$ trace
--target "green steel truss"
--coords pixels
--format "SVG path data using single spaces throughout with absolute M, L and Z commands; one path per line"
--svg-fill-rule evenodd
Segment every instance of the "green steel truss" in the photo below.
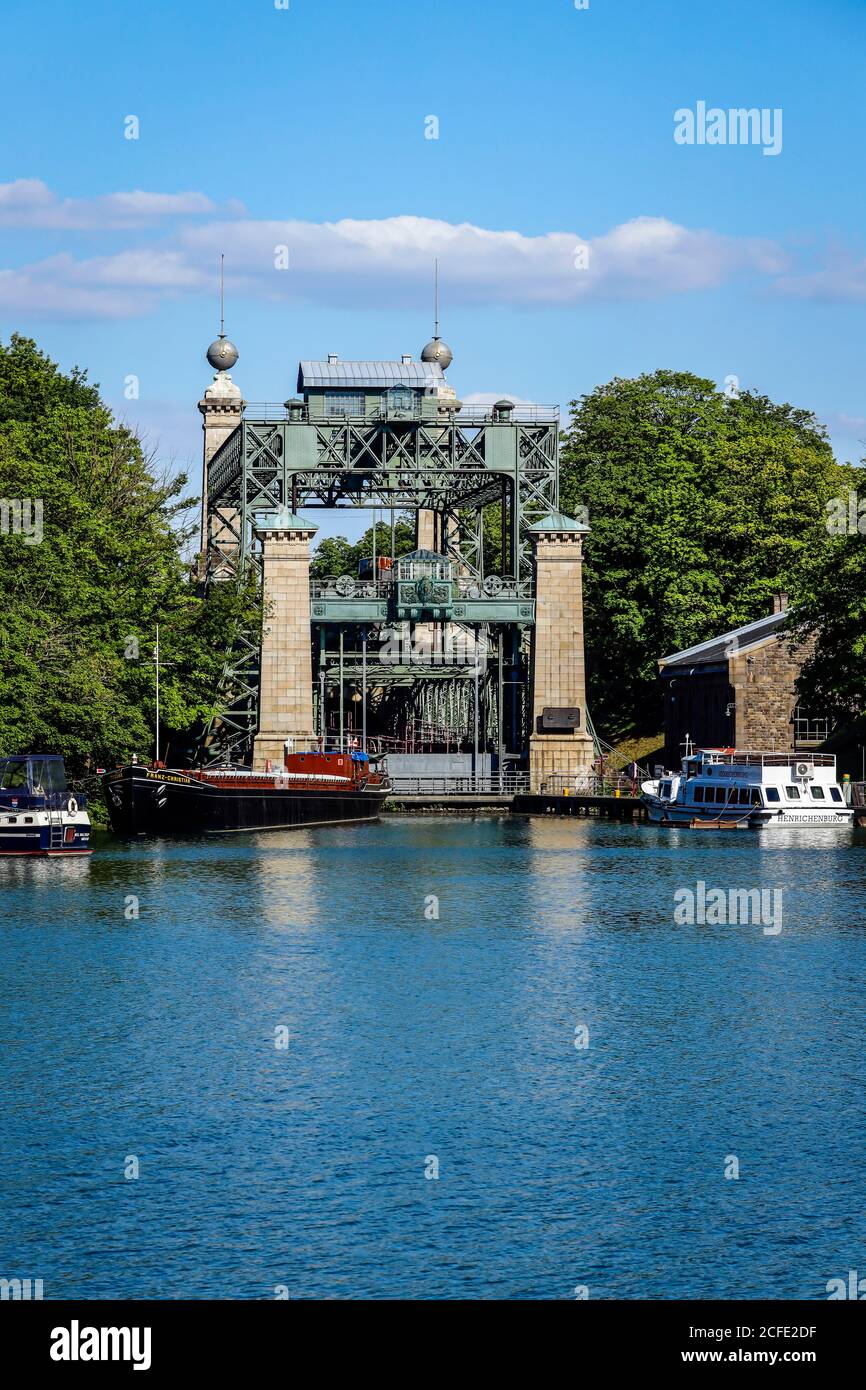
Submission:
M 484 583 L 483 510 L 491 504 L 502 504 L 501 595 L 485 596 L 484 618 L 523 626 L 533 620 L 526 605 L 532 574 L 529 526 L 558 509 L 558 411 L 534 406 L 505 421 L 487 410 L 468 407 L 444 420 L 372 421 L 361 419 L 311 420 L 305 410 L 248 409 L 241 422 L 212 458 L 208 472 L 206 576 L 209 582 L 229 578 L 250 565 L 260 570 L 261 546 L 253 531 L 256 514 L 284 507 L 295 513 L 318 508 L 354 507 L 398 511 L 431 511 L 439 517 L 442 550 L 453 559 L 462 582 Z M 205 761 L 245 760 L 257 728 L 258 646 L 251 634 L 241 633 L 228 657 L 217 701 L 218 712 L 204 736 Z M 369 621 L 373 614 L 349 604 L 339 613 L 343 621 Z M 318 614 L 313 607 L 312 624 L 336 617 L 336 611 Z

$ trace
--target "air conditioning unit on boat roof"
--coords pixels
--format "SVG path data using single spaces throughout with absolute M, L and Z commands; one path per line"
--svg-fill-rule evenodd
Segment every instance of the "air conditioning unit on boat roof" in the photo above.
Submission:
M 795 773 L 796 777 L 804 779 L 808 778 L 813 775 L 813 770 L 811 764 L 806 762 L 798 762 L 795 766 Z

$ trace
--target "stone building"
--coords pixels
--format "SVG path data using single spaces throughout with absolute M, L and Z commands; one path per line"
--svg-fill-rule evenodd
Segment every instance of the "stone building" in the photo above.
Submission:
M 786 595 L 776 596 L 772 613 L 756 621 L 659 660 L 664 699 L 665 766 L 678 768 L 687 737 L 699 747 L 736 747 L 742 749 L 779 750 L 815 748 L 829 736 L 828 720 L 813 717 L 798 706 L 794 684 L 812 645 L 792 651 L 786 631 Z

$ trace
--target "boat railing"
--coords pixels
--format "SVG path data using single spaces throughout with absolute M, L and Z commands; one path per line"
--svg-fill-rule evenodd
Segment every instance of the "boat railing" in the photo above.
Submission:
M 712 750 L 704 750 L 703 764 L 769 767 L 788 767 L 797 762 L 805 762 L 814 766 L 831 767 L 835 766 L 835 756 L 831 754 L 822 754 L 809 751 L 789 751 L 767 753 L 743 751 L 727 752 L 716 752 Z
M 47 792 L 33 788 L 22 789 L 4 789 L 0 795 L 0 805 L 5 813 L 35 810 L 62 811 L 67 809 L 71 798 L 81 811 L 87 808 L 87 794 L 71 788 L 61 791 L 56 790 Z

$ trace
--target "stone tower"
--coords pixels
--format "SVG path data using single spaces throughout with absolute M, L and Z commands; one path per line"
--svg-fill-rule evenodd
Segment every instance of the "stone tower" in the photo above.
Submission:
M 220 334 L 207 349 L 206 358 L 215 371 L 213 382 L 206 390 L 198 406 L 203 418 L 203 453 L 201 531 L 200 549 L 203 558 L 208 546 L 207 521 L 208 478 L 210 462 L 216 451 L 240 423 L 245 405 L 240 390 L 232 380 L 229 372 L 239 359 L 238 348 L 224 335 L 222 316 L 222 279 L 221 275 L 221 317 Z
M 532 789 L 538 789 L 546 776 L 556 773 L 572 775 L 590 769 L 594 754 L 594 743 L 587 728 L 582 591 L 582 541 L 590 528 L 556 512 L 531 527 L 535 575 L 536 621 L 532 638 L 532 725 L 530 739 L 530 769 Z
M 258 516 L 254 532 L 263 544 L 263 593 L 265 612 L 262 646 L 259 706 L 259 731 L 255 738 L 253 766 L 261 771 L 269 760 L 275 769 L 282 766 L 285 739 L 290 739 L 298 751 L 307 751 L 314 741 L 310 617 L 310 542 L 318 528 L 284 508 Z

